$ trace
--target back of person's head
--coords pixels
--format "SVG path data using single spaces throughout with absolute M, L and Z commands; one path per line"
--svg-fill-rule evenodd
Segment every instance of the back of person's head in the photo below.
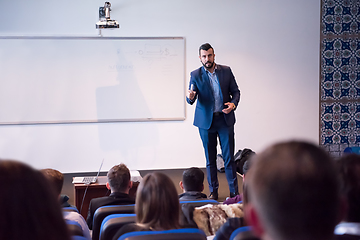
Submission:
M 245 162 L 243 166 L 243 174 L 245 177 L 246 174 L 249 170 L 251 166 L 251 158 L 248 158 Z
M 65 240 L 70 239 L 57 197 L 54 193 L 49 182 L 41 172 L 23 163 L 11 160 L 0 160 L 0 187 L 1 191 L 0 204 L 0 239 L 13 240 L 27 239 L 46 240 Z
M 253 156 L 249 158 L 245 161 L 245 162 L 243 166 L 243 200 L 242 198 L 243 202 L 244 205 L 248 203 L 249 200 L 247 196 L 248 195 L 247 192 L 247 185 L 245 179 L 246 174 L 247 174 L 250 169 L 252 162 L 252 160 L 251 160 Z
M 127 192 L 129 188 L 130 178 L 131 180 L 130 172 L 126 165 L 122 163 L 114 166 L 108 171 L 107 176 L 110 187 L 113 192 Z
M 246 217 L 248 222 L 253 225 L 256 232 L 265 239 L 274 239 L 281 240 L 290 239 L 294 240 L 299 239 L 315 240 L 326 239 L 332 239 L 334 228 L 338 221 L 340 209 L 340 197 L 336 174 L 333 162 L 327 154 L 320 148 L 312 144 L 299 141 L 292 141 L 275 144 L 271 146 L 264 151 L 253 158 L 251 168 L 247 174 L 247 191 L 249 202 L 246 206 Z
M 346 199 L 348 204 L 348 209 L 345 215 L 344 220 L 348 222 L 360 222 L 360 155 L 354 154 L 345 155 L 337 161 L 337 168 L 339 175 L 340 184 L 340 188 L 341 192 Z
M 188 169 L 187 169 L 183 172 L 182 179 L 182 183 L 185 191 L 199 191 L 199 192 L 203 191 L 204 185 L 203 186 L 204 178 L 204 174 L 202 170 L 196 167 L 192 167 Z
M 54 169 L 48 168 L 46 169 L 42 169 L 40 170 L 50 182 L 52 185 L 56 195 L 59 196 L 61 193 L 64 181 L 64 177 L 62 173 L 59 171 Z
M 156 230 L 165 230 L 179 228 L 179 211 L 180 209 L 178 195 L 175 186 L 170 178 L 165 174 L 158 172 L 146 174 L 139 184 L 136 195 L 135 211 L 136 215 L 137 223 L 143 224 L 144 226 L 153 228 Z

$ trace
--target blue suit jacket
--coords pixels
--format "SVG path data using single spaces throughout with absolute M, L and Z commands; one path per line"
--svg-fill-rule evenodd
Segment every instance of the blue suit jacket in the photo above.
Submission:
M 196 100 L 198 100 L 196 105 L 194 121 L 194 125 L 200 128 L 209 129 L 211 125 L 213 116 L 214 102 L 215 102 L 212 89 L 209 78 L 204 68 L 200 67 L 192 72 L 189 85 L 189 90 L 192 83 L 193 85 L 193 90 L 196 91 L 196 95 L 192 102 L 189 98 L 186 98 L 187 102 L 192 105 Z M 240 97 L 240 92 L 237 84 L 233 74 L 230 67 L 222 65 L 217 65 L 216 73 L 218 78 L 221 90 L 223 101 L 223 103 L 230 102 L 234 103 L 236 107 L 239 103 Z M 235 125 L 235 115 L 233 110 L 229 114 L 225 114 L 225 119 L 228 126 Z

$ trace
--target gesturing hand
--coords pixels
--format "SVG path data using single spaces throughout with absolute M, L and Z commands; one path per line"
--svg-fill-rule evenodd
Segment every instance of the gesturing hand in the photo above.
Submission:
M 223 104 L 227 106 L 227 108 L 225 108 L 221 111 L 224 112 L 226 114 L 230 113 L 231 111 L 235 109 L 235 104 L 230 102 L 225 103 Z
M 190 100 L 194 100 L 196 93 L 196 92 L 192 90 L 188 90 L 188 97 Z

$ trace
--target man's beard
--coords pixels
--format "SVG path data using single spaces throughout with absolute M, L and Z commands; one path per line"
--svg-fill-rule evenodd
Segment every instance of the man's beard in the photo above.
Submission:
M 211 69 L 213 67 L 214 63 L 215 62 L 207 62 L 204 64 L 203 62 L 203 66 L 207 69 Z

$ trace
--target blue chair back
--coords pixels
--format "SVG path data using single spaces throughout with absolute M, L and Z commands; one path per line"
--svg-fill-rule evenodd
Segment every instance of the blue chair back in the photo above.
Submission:
M 100 235 L 99 239 L 101 240 L 105 240 L 112 239 L 120 228 L 126 224 L 131 223 L 135 223 L 136 219 L 136 214 L 113 214 L 104 218 L 104 219 L 101 225 L 100 231 Z
M 203 206 L 207 204 L 211 204 L 215 205 L 220 203 L 219 202 L 215 200 L 211 199 L 206 199 L 202 200 L 188 200 L 180 201 L 180 205 L 185 204 L 189 204 L 195 207 L 198 207 Z
M 347 147 L 346 149 L 345 147 L 344 153 L 351 153 L 360 154 L 360 147 Z
M 242 226 L 244 227 L 240 227 L 235 230 L 234 230 L 229 239 L 230 240 L 260 240 L 259 238 L 254 235 L 251 229 L 251 227 L 247 226 Z
M 72 240 L 88 240 L 86 237 L 82 236 L 72 236 Z
M 95 240 L 99 240 L 100 230 L 102 222 L 104 218 L 112 214 L 132 213 L 136 212 L 135 211 L 135 204 L 132 204 L 128 205 L 110 205 L 101 207 L 96 210 L 94 214 L 93 220 L 93 224 L 92 239 Z
M 144 231 L 132 232 L 126 233 L 119 237 L 118 240 L 185 240 L 183 239 L 190 240 L 206 240 L 207 238 L 205 234 L 202 230 L 195 228 L 185 228 L 181 229 L 177 229 L 160 231 Z

